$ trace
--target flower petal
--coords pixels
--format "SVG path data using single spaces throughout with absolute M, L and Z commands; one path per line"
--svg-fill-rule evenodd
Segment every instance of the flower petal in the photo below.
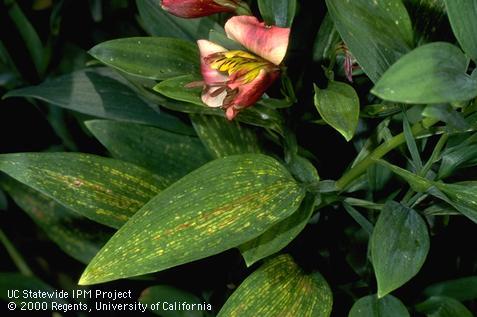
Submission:
M 212 85 L 218 83 L 227 81 L 227 76 L 223 75 L 218 71 L 210 67 L 209 63 L 206 62 L 205 59 L 208 56 L 215 53 L 224 52 L 228 50 L 221 46 L 207 40 L 198 40 L 197 42 L 200 52 L 201 72 L 206 85 Z
M 279 75 L 279 71 L 274 71 L 270 72 L 265 69 L 261 69 L 259 74 L 254 80 L 249 83 L 237 87 L 239 91 L 231 103 L 236 109 L 241 109 L 249 107 L 255 104 L 278 77 Z M 233 90 L 234 86 L 233 82 L 229 85 Z
M 235 8 L 232 6 L 225 6 L 217 4 L 214 0 L 162 0 L 161 5 L 164 10 L 170 13 L 179 17 L 188 18 L 194 18 L 206 16 L 216 13 L 225 12 L 234 12 Z
M 286 54 L 289 40 L 290 28 L 284 28 L 273 26 L 267 26 L 263 23 L 259 22 L 254 16 L 236 16 L 229 19 L 225 25 L 225 29 L 227 36 L 241 44 L 252 52 L 265 59 L 277 65 L 281 63 Z

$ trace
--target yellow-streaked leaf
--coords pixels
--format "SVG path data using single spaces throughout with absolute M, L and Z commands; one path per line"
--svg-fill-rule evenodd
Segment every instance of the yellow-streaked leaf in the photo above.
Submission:
M 210 162 L 184 177 L 160 193 L 144 206 L 118 231 L 89 264 L 81 277 L 80 284 L 92 284 L 155 272 L 212 255 L 237 246 L 260 235 L 276 223 L 292 214 L 299 207 L 304 195 L 304 189 L 298 185 L 283 165 L 271 157 L 260 154 L 230 156 Z
M 16 153 L 0 155 L 0 171 L 25 184 L 60 203 L 66 207 L 95 221 L 118 229 L 139 209 L 167 185 L 166 181 L 139 167 L 122 161 L 91 155 L 79 153 Z
M 332 307 L 332 293 L 325 279 L 318 273 L 307 275 L 302 270 L 289 255 L 280 255 L 266 263 L 248 277 L 242 283 L 226 302 L 217 317 L 274 317 L 278 316 L 297 317 L 325 317 L 330 316 Z

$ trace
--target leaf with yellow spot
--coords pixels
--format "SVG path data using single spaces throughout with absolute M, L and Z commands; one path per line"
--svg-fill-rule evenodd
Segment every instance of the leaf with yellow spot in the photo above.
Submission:
M 195 130 L 200 139 L 213 157 L 218 158 L 237 154 L 260 153 L 261 151 L 256 135 L 252 129 L 235 121 L 231 122 L 221 117 L 202 115 L 197 114 L 190 116 Z
M 80 284 L 93 284 L 155 272 L 216 254 L 239 245 L 260 235 L 276 223 L 292 214 L 299 207 L 304 195 L 304 189 L 299 186 L 288 172 L 284 166 L 271 157 L 260 154 L 230 156 L 210 162 L 181 179 L 160 193 L 136 213 L 111 239 L 89 264 L 80 280 Z
M 318 272 L 311 274 L 305 274 L 289 255 L 281 255 L 269 261 L 245 279 L 234 293 L 230 297 L 219 312 L 218 317 L 274 317 L 278 316 L 289 317 L 329 317 L 332 309 L 332 294 L 329 286 L 324 278 Z
M 38 191 L 66 207 L 99 223 L 116 228 L 120 227 L 139 209 L 167 185 L 166 181 L 137 166 L 117 160 L 92 155 L 77 153 L 17 153 L 0 155 L 0 171 Z

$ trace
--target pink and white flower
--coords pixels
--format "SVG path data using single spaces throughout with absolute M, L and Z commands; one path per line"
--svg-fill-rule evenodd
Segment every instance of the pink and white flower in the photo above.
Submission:
M 290 29 L 266 25 L 252 16 L 237 16 L 229 19 L 225 25 L 225 30 L 228 37 L 244 46 L 249 51 L 237 50 L 229 50 L 207 40 L 199 40 L 198 44 L 201 57 L 201 71 L 204 81 L 204 87 L 201 100 L 210 107 L 220 107 L 225 110 L 227 119 L 231 120 L 243 109 L 251 106 L 257 102 L 263 94 L 280 75 L 280 64 L 286 55 L 289 39 Z

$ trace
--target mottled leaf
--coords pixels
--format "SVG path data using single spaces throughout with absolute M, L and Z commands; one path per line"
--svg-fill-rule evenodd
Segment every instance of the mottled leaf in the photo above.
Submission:
M 434 296 L 415 306 L 417 311 L 425 314 L 430 317 L 472 317 L 474 316 L 463 304 L 456 300 L 452 298 L 441 296 Z
M 401 301 L 397 298 L 391 295 L 387 295 L 384 297 L 379 299 L 376 295 L 368 295 L 370 296 L 363 297 L 354 303 L 349 313 L 348 317 L 410 317 L 409 313 L 406 308 Z
M 210 162 L 179 180 L 156 196 L 131 218 L 112 238 L 90 263 L 81 277 L 80 284 L 92 284 L 159 271 L 209 256 L 237 246 L 260 235 L 276 223 L 292 214 L 298 207 L 305 193 L 293 179 L 285 168 L 273 158 L 259 154 L 233 155 Z
M 173 182 L 211 160 L 211 158 L 206 149 L 198 138 L 184 135 L 175 134 L 159 129 L 131 123 L 126 123 L 104 120 L 92 120 L 85 123 L 88 128 L 93 134 L 108 150 L 115 158 L 132 163 L 145 168 L 159 175 L 169 183 Z
M 401 0 L 376 0 L 372 1 L 366 0 L 326 0 L 327 6 L 336 28 L 353 55 L 357 60 L 360 66 L 373 82 L 377 82 L 383 73 L 396 61 L 403 55 L 409 51 L 413 43 L 413 33 L 410 18 Z
M 453 298 L 460 301 L 467 301 L 477 299 L 477 276 L 471 276 L 445 281 L 430 285 L 424 291 L 424 295 L 429 296 L 444 296 Z
M 207 17 L 191 19 L 187 19 L 176 17 L 171 14 L 164 11 L 157 0 L 136 0 L 136 4 L 139 12 L 143 28 L 152 36 L 180 38 L 185 40 L 194 41 L 201 39 L 207 38 L 209 31 L 212 29 L 223 32 L 223 28 L 212 19 L 212 17 Z
M 239 247 L 242 255 L 247 265 L 250 266 L 256 262 L 283 249 L 285 247 L 304 229 L 314 210 L 316 199 L 315 195 L 308 194 L 304 199 L 297 211 L 287 218 L 274 225 L 264 233 L 258 237 L 252 240 L 247 242 Z
M 183 129 L 187 129 L 185 125 L 173 116 L 165 114 L 153 109 L 138 96 L 134 91 L 122 82 L 118 81 L 118 76 L 113 74 L 112 71 L 104 69 L 97 70 L 93 69 L 78 71 L 74 73 L 61 76 L 43 83 L 37 86 L 33 86 L 10 91 L 3 97 L 31 97 L 39 99 L 67 109 L 102 118 L 155 125 L 168 130 L 181 132 Z
M 131 164 L 124 162 L 92 155 L 76 153 L 16 153 L 0 155 L 0 171 L 42 193 L 68 208 L 97 222 L 116 228 L 120 227 L 140 208 L 166 186 L 167 182 L 143 169 Z
M 357 127 L 359 118 L 359 98 L 354 89 L 350 86 L 344 83 L 331 81 L 326 89 L 319 89 L 315 84 L 315 93 L 314 102 L 317 109 L 323 119 L 330 125 L 345 137 L 347 141 L 351 140 Z
M 81 262 L 87 264 L 113 234 L 112 230 L 89 220 L 69 210 L 47 196 L 29 187 L 11 179 L 6 177 L 1 179 L 0 184 L 8 193 L 19 207 L 23 209 L 44 232 L 55 243 L 66 253 Z
M 389 68 L 372 90 L 372 93 L 385 100 L 397 102 L 410 103 L 443 103 L 457 101 L 463 101 L 471 99 L 477 96 L 477 81 L 470 77 L 466 72 L 468 64 L 468 60 L 459 48 L 449 43 L 441 42 L 436 42 L 421 46 L 404 56 Z
M 161 80 L 176 77 L 182 75 L 199 73 L 199 58 L 198 49 L 196 45 L 187 41 L 173 38 L 137 37 L 132 38 L 124 38 L 112 40 L 98 44 L 89 51 L 91 55 L 105 64 L 120 70 L 128 74 L 150 79 Z
M 200 139 L 211 155 L 216 158 L 239 154 L 256 153 L 260 153 L 261 152 L 259 144 L 256 136 L 255 131 L 243 125 L 236 121 L 229 121 L 221 117 L 201 115 L 191 115 L 191 119 L 194 127 Z
M 258 0 L 258 4 L 261 15 L 268 25 L 275 25 L 281 27 L 291 27 L 294 18 L 297 5 L 296 0 Z
M 289 255 L 281 255 L 267 262 L 243 281 L 237 289 L 230 297 L 219 312 L 218 317 L 252 317 L 259 316 L 263 317 L 292 316 L 299 317 L 303 316 L 326 317 L 330 316 L 332 307 L 332 293 L 325 279 L 318 272 L 307 276 Z
M 378 298 L 381 298 L 404 284 L 417 274 L 424 263 L 430 246 L 429 237 L 426 224 L 416 211 L 403 205 L 393 201 L 388 201 L 383 208 L 373 231 L 371 239 L 371 249 L 372 261 L 378 285 Z
M 475 61 L 477 61 L 477 39 L 475 35 L 477 32 L 477 0 L 462 0 L 458 1 L 454 0 L 445 0 L 447 12 L 452 28 L 456 37 L 464 51 Z

